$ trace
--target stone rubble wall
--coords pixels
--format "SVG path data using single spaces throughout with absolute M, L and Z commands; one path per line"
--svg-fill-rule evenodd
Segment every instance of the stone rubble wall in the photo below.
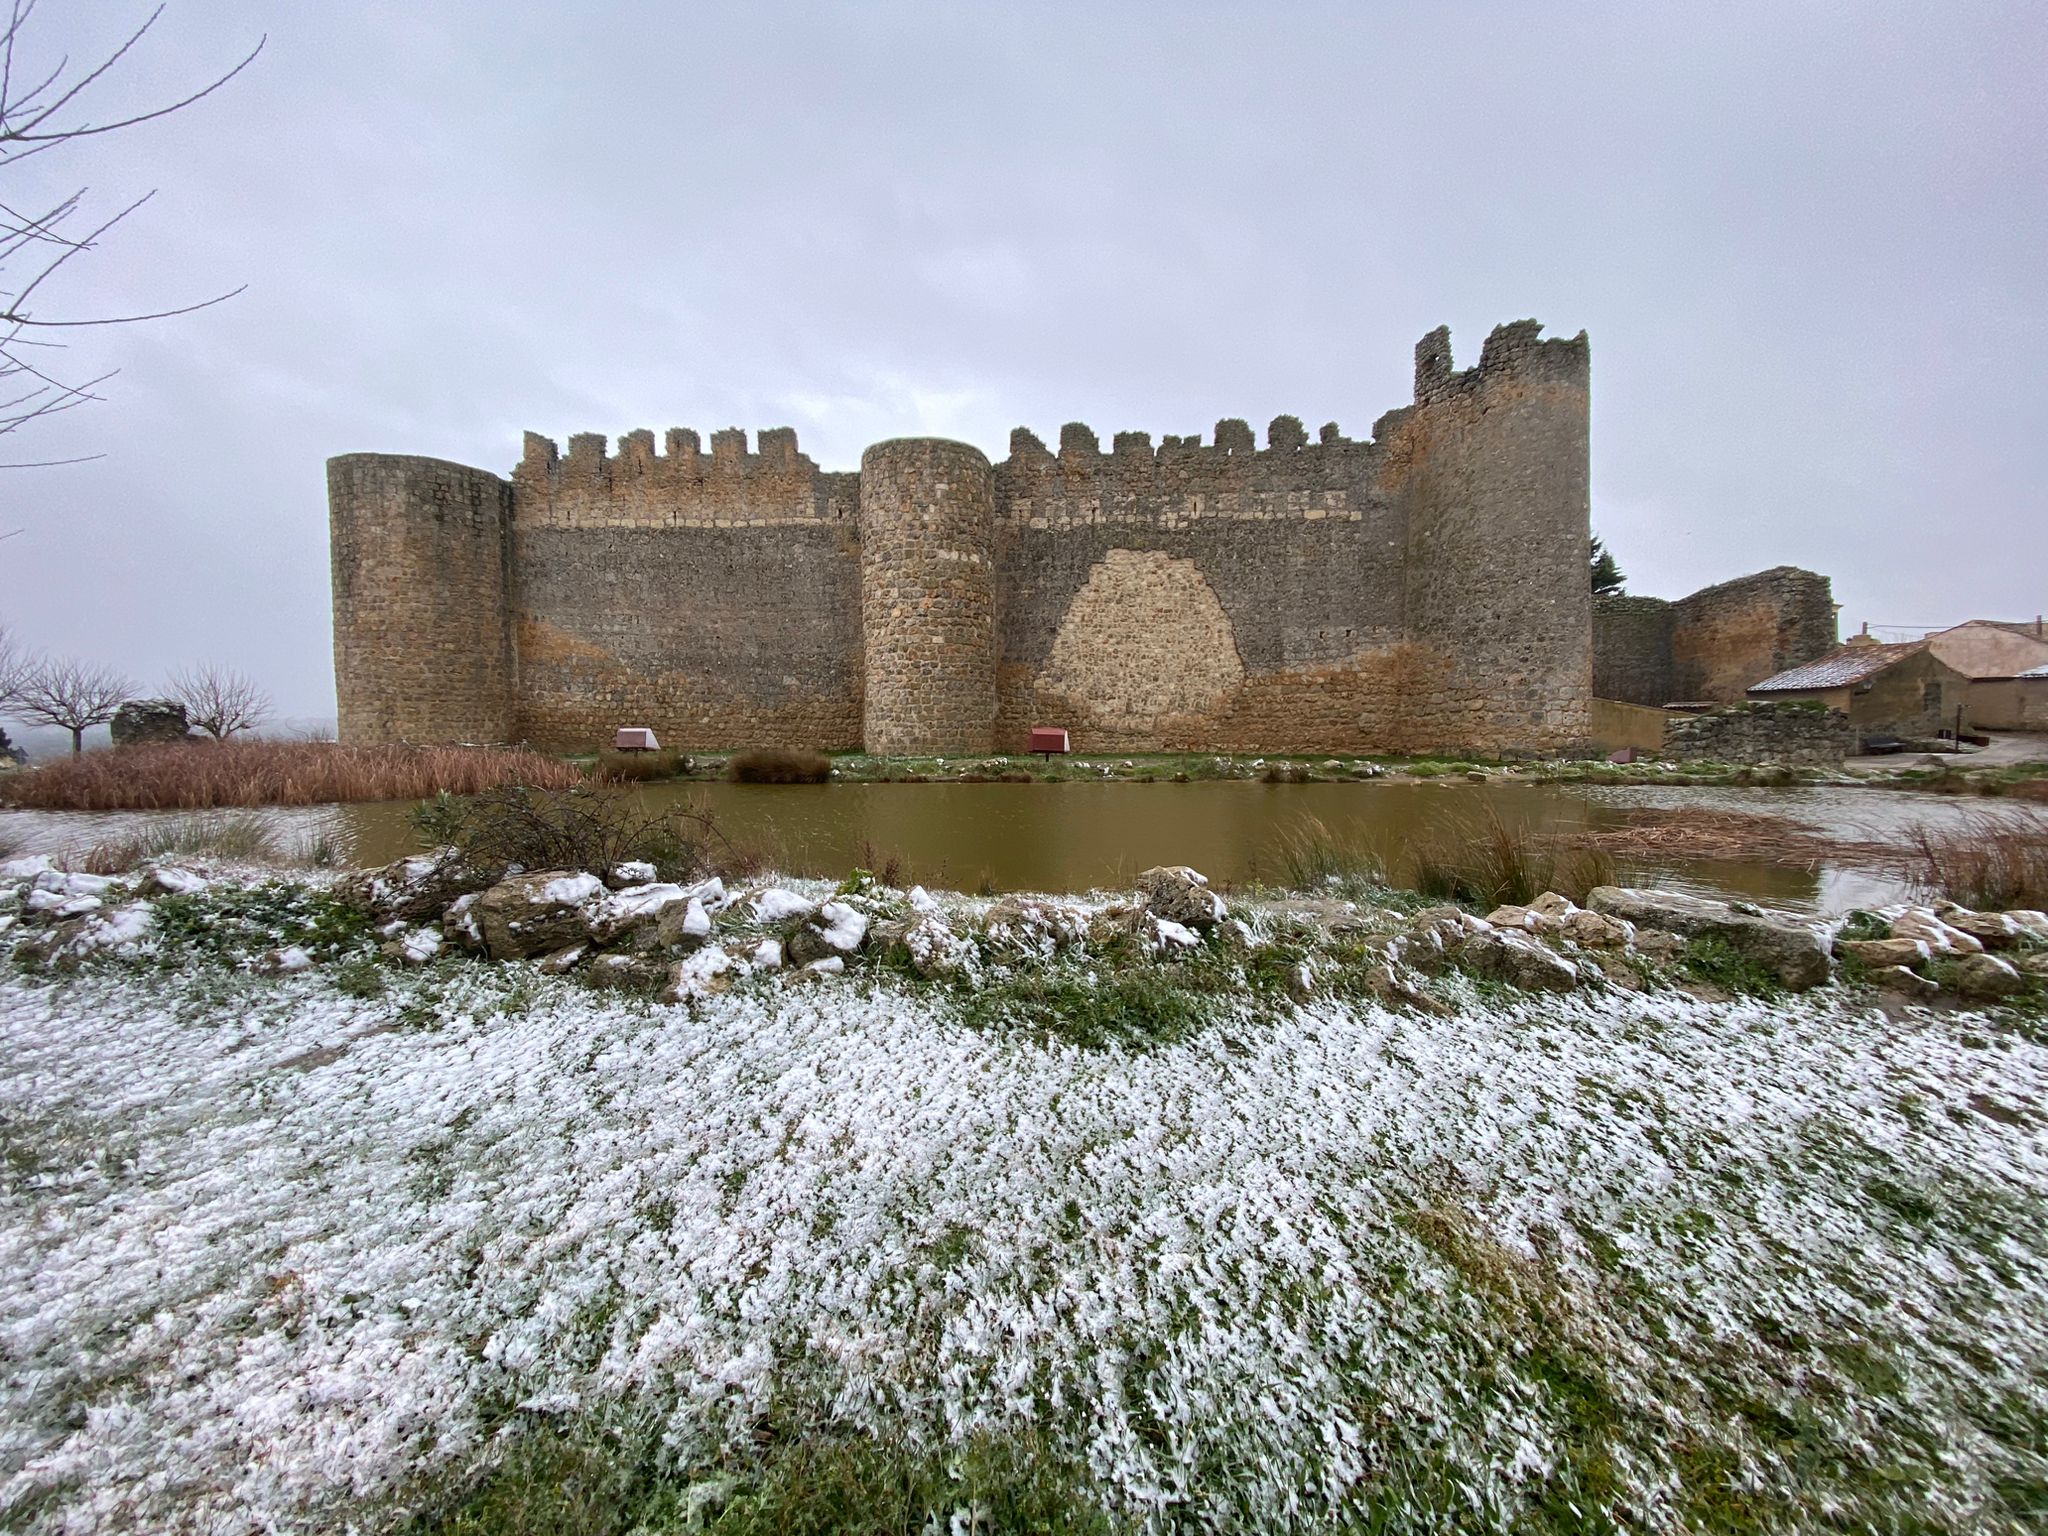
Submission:
M 1696 760 L 1740 764 L 1776 763 L 1791 766 L 1837 767 L 1856 749 L 1856 732 L 1848 717 L 1839 711 L 1799 705 L 1753 702 L 1701 714 L 1673 716 L 1666 725 L 1664 755 L 1674 761 Z
M 1828 578 L 1795 567 L 1781 566 L 1705 588 L 1673 604 L 1672 679 L 1673 701 L 1741 702 L 1748 688 L 1781 671 L 1818 659 L 1835 648 L 1837 619 Z

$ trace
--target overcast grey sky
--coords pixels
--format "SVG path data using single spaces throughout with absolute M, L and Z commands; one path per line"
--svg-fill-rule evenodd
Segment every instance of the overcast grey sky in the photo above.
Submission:
M 1 472 L 0 609 L 26 640 L 120 666 L 148 686 L 179 662 L 225 659 L 257 675 L 293 715 L 332 714 L 324 459 L 359 449 L 429 454 L 508 471 L 521 433 L 790 425 L 822 466 L 851 469 L 868 442 L 909 432 L 958 436 L 1000 457 L 1012 425 L 1206 433 L 1219 417 L 1335 419 L 1353 436 L 1409 394 L 1413 342 L 1447 322 L 1462 366 L 1494 323 L 1525 316 L 1593 340 L 1593 517 L 1639 591 L 1668 596 L 1780 562 L 1832 574 L 1846 627 L 2034 616 L 2048 600 L 2048 9 L 2039 5 L 1111 4 L 733 4 L 177 0 L 101 110 L 176 94 L 270 34 L 252 71 L 203 105 L 70 159 L 32 162 L 38 186 L 88 184 L 102 207 L 155 186 L 161 194 L 49 297 L 46 313 L 160 306 L 248 282 L 233 302 L 182 320 L 78 335 L 72 368 L 120 367 L 107 401 L 5 442 L 13 458 L 105 452 L 90 465 Z M 44 0 L 40 35 L 80 54 L 149 8 L 138 0 Z

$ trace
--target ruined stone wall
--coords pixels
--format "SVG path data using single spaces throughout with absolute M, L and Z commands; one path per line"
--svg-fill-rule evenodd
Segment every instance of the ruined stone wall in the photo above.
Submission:
M 1737 764 L 1769 763 L 1836 767 L 1856 749 L 1856 732 L 1847 715 L 1815 703 L 1797 704 L 1758 701 L 1696 715 L 1672 715 L 1665 726 L 1664 755 L 1673 760 L 1698 760 Z
M 1675 616 L 1672 603 L 1655 597 L 1597 596 L 1593 597 L 1593 691 L 1595 698 L 1656 707 L 1678 699 L 1674 692 L 1672 647 Z
M 428 458 L 355 453 L 329 460 L 328 477 L 339 739 L 345 742 L 503 742 L 513 735 L 514 675 L 508 619 L 510 486 L 486 471 Z
M 995 598 L 991 543 L 994 512 L 993 479 L 987 457 L 970 445 L 934 439 L 900 439 L 873 446 L 863 456 L 861 476 L 862 613 L 866 661 L 864 736 L 868 752 L 887 755 L 990 751 L 993 743 Z
M 1412 700 L 1423 746 L 1488 752 L 1513 749 L 1578 750 L 1588 742 L 1591 657 L 1589 422 L 1589 349 L 1583 333 L 1571 340 L 1541 340 L 1537 321 L 1500 325 L 1488 336 L 1476 368 L 1454 372 L 1447 330 L 1432 333 L 1416 349 L 1415 404 L 1381 421 L 1389 464 L 1383 479 L 1408 506 L 1406 623 L 1426 678 Z
M 1705 588 L 1673 604 L 1671 701 L 1740 702 L 1748 688 L 1776 673 L 1819 658 L 1836 646 L 1836 614 L 1828 578 L 1795 567 L 1779 567 Z

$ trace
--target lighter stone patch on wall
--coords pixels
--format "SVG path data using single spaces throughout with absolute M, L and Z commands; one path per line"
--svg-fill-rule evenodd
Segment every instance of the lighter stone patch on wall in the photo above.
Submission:
M 1041 691 L 1085 701 L 1094 725 L 1120 736 L 1152 737 L 1165 719 L 1211 713 L 1242 685 L 1246 676 L 1229 617 L 1195 562 L 1159 552 L 1114 548 L 1093 566 L 1065 613 L 1038 684 Z

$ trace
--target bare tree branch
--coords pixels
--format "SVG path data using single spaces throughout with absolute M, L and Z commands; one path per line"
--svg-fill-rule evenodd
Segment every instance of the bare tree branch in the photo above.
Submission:
M 81 753 L 83 732 L 92 726 L 108 722 L 133 692 L 132 684 L 115 670 L 69 658 L 41 658 L 29 664 L 18 678 L 8 710 L 12 718 L 66 729 L 71 732 L 73 756 Z
M 11 197 L 0 197 L 0 378 L 23 372 L 44 385 L 0 405 L 0 437 L 52 415 L 101 398 L 92 391 L 112 375 L 111 371 L 75 385 L 27 362 L 23 349 L 62 343 L 36 340 L 28 332 L 133 324 L 185 315 L 220 304 L 245 291 L 246 285 L 204 299 L 131 313 L 42 317 L 28 307 L 40 289 L 155 195 L 148 192 L 83 233 L 74 235 L 68 227 L 84 207 L 87 190 L 82 188 L 41 213 L 25 213 Z M 159 4 L 119 44 L 78 70 L 66 53 L 49 69 L 18 67 L 31 49 L 27 23 L 37 14 L 39 0 L 0 0 L 6 7 L 0 14 L 0 191 L 7 171 L 34 155 L 157 120 L 207 98 L 243 72 L 264 51 L 265 37 L 231 68 L 161 106 L 95 121 L 87 98 L 113 76 L 164 15 L 167 6 Z M 0 464 L 0 469 L 83 462 L 85 457 Z M 20 276 L 9 269 L 17 262 L 30 269 Z
M 219 741 L 260 724 L 272 714 L 272 702 L 268 694 L 244 674 L 227 667 L 209 664 L 197 668 L 174 672 L 169 679 L 169 695 L 185 705 L 189 724 Z

